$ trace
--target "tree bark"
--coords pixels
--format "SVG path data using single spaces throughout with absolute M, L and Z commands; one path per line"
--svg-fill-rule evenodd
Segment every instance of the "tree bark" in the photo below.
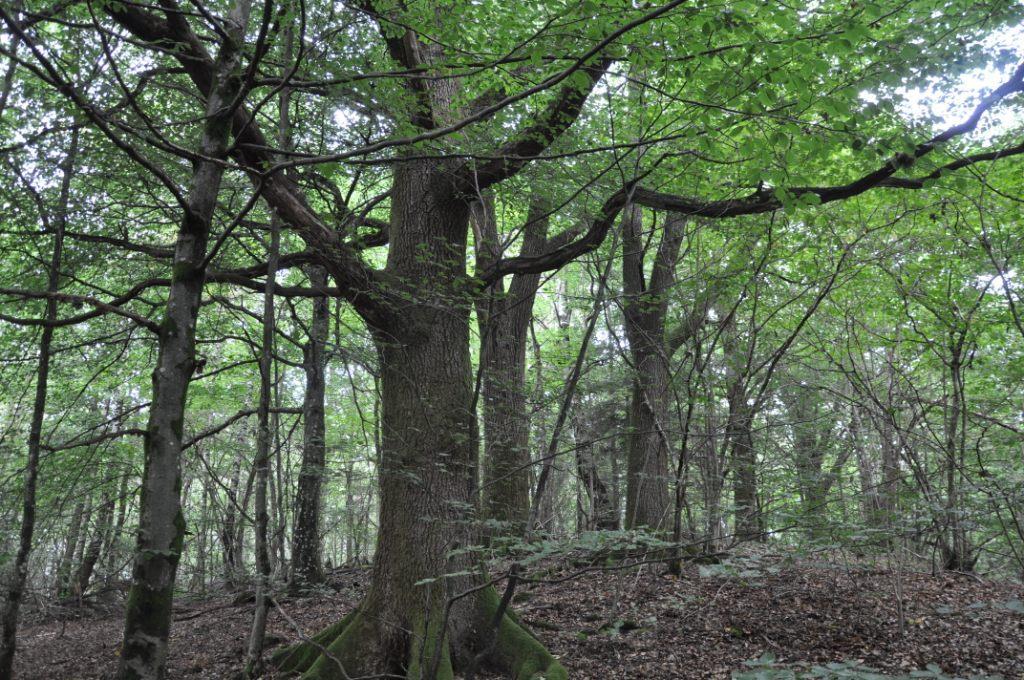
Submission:
M 487 643 L 498 604 L 494 588 L 484 587 L 470 557 L 458 549 L 476 544 L 473 516 L 476 505 L 477 439 L 469 332 L 472 285 L 465 272 L 469 205 L 451 194 L 446 177 L 447 168 L 435 161 L 409 160 L 395 167 L 387 272 L 392 281 L 401 282 L 403 305 L 396 309 L 396 322 L 386 327 L 372 327 L 381 358 L 382 436 L 380 459 L 380 527 L 370 590 L 360 608 L 313 639 L 329 652 L 323 655 L 316 645 L 305 644 L 276 657 L 280 670 L 305 672 L 308 678 L 340 678 L 377 673 L 395 673 L 411 678 L 453 678 L 453 669 L 468 664 Z M 492 658 L 521 678 L 547 671 L 549 678 L 565 678 L 565 672 L 540 644 L 507 617 L 502 617 Z
M 199 151 L 204 158 L 195 162 L 184 216 L 176 239 L 172 274 L 164 319 L 160 325 L 157 365 L 152 375 L 153 391 L 144 446 L 145 459 L 132 584 L 127 601 L 124 639 L 118 673 L 119 680 L 160 680 L 164 677 L 175 579 L 184 539 L 185 524 L 181 506 L 181 476 L 180 463 L 186 395 L 195 365 L 195 336 L 199 305 L 205 277 L 205 259 L 209 235 L 224 168 L 220 161 L 227 156 L 234 102 L 241 88 L 240 50 L 249 14 L 249 0 L 240 0 L 227 15 L 224 28 L 227 37 L 215 64 L 215 76 L 206 104 L 206 117 Z
M 275 215 L 271 220 L 268 253 L 268 267 L 264 293 L 264 303 L 262 315 L 262 335 L 259 359 L 260 387 L 257 414 L 258 425 L 255 467 L 256 473 L 255 504 L 255 544 L 254 549 L 256 561 L 255 600 L 254 618 L 249 641 L 245 672 L 246 677 L 258 677 L 262 674 L 264 641 L 269 599 L 268 593 L 272 571 L 270 562 L 268 492 L 270 473 L 272 439 L 270 410 L 272 397 L 274 362 L 274 341 L 276 328 L 274 291 L 280 246 L 280 221 Z
M 303 447 L 295 504 L 295 515 L 292 542 L 292 570 L 291 579 L 294 584 L 313 584 L 322 582 L 324 578 L 320 526 L 322 486 L 326 456 L 325 439 L 325 353 L 329 316 L 329 305 L 326 297 L 313 298 L 313 310 L 308 339 L 303 348 L 303 368 L 305 376 L 305 389 L 303 405 Z M 327 273 L 322 267 L 314 266 L 308 269 L 311 287 L 327 288 Z M 350 512 L 350 504 L 346 504 L 346 512 Z
M 733 481 L 733 491 L 735 522 L 734 534 L 737 540 L 759 540 L 763 532 L 758 499 L 757 468 L 756 454 L 753 437 L 753 411 L 746 402 L 745 390 L 730 398 L 729 435 Z
M 55 580 L 53 594 L 55 598 L 62 598 L 68 593 L 76 549 L 79 541 L 79 537 L 82 530 L 82 522 L 86 507 L 83 499 L 76 502 L 67 535 L 64 549 L 55 571 Z
M 243 567 L 241 542 L 238 537 L 240 526 L 244 526 L 244 522 L 240 519 L 237 505 L 241 482 L 242 442 L 239 441 L 226 494 L 224 517 L 220 527 L 220 535 L 224 566 L 224 575 L 226 586 L 230 589 L 238 586 L 242 579 Z
M 104 549 L 105 559 L 104 570 L 106 574 L 113 575 L 116 567 L 119 573 L 123 565 L 118 563 L 121 550 L 121 539 L 127 516 L 127 509 L 130 501 L 128 489 L 129 472 L 119 474 L 120 480 L 116 501 L 118 505 L 116 518 Z
M 663 531 L 671 522 L 671 503 L 669 489 L 669 441 L 666 427 L 670 394 L 670 351 L 666 336 L 666 317 L 670 290 L 674 280 L 674 269 L 683 234 L 684 218 L 673 213 L 668 216 L 648 281 L 644 271 L 646 255 L 642 230 L 642 212 L 634 205 L 623 212 L 623 259 L 624 317 L 632 367 L 634 373 L 630 411 L 627 468 L 626 527 Z
M 110 530 L 113 513 L 114 498 L 106 491 L 91 539 L 80 563 L 74 587 L 74 593 L 77 597 L 81 597 L 86 593 L 96 565 L 101 555 L 105 537 Z
M 525 374 L 527 336 L 540 274 L 515 274 L 506 293 L 503 281 L 495 282 L 476 302 L 480 342 L 480 365 L 482 384 L 484 451 L 483 480 L 483 520 L 501 525 L 492 528 L 493 533 L 521 534 L 530 510 L 529 489 L 530 485 L 529 418 L 526 407 Z M 472 218 L 477 247 L 477 271 L 483 271 L 501 256 L 493 198 L 486 196 L 472 206 Z M 542 202 L 532 200 L 520 255 L 533 256 L 545 250 L 548 221 Z
M 831 431 L 822 429 L 832 427 L 831 421 L 821 416 L 822 396 L 818 390 L 805 385 L 794 385 L 789 391 L 783 391 L 781 396 L 786 408 L 793 439 L 793 453 L 802 504 L 803 521 L 810 539 L 819 539 L 824 536 L 828 525 L 828 512 L 827 499 L 834 480 L 830 470 L 824 469 L 825 458 L 831 442 Z M 838 463 L 845 462 L 846 458 L 840 454 Z

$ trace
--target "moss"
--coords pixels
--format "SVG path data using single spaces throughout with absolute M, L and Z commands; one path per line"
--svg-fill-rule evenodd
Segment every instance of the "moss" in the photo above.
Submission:
M 325 645 L 326 652 L 316 656 L 313 662 L 301 677 L 306 680 L 345 680 L 367 674 L 369 665 L 367 659 L 372 659 L 377 647 L 376 630 L 370 618 L 363 615 L 361 610 L 357 610 L 338 635 L 329 644 Z
M 284 674 L 301 674 L 305 680 L 341 680 L 366 674 L 374 669 L 373 659 L 378 652 L 377 630 L 372 621 L 357 609 L 338 622 L 328 627 L 306 642 L 278 651 L 271 659 L 271 664 Z M 516 620 L 512 611 L 503 615 L 489 659 L 490 663 L 508 672 L 514 680 L 568 680 L 568 675 L 565 669 L 533 634 Z M 405 673 L 407 680 L 421 680 L 429 676 L 436 666 L 435 680 L 454 680 L 450 646 L 442 628 L 444 607 L 433 608 L 437 613 L 414 623 L 408 651 L 409 662 Z M 499 605 L 498 593 L 491 587 L 482 593 L 479 600 L 481 621 L 489 629 Z
M 527 629 L 518 623 L 510 612 L 503 615 L 491 655 L 492 663 L 509 671 L 513 680 L 567 680 L 568 675 L 564 667 L 550 654 L 539 640 Z M 492 587 L 484 591 L 481 598 L 487 625 L 491 625 L 500 603 L 497 593 Z
M 185 280 L 193 276 L 196 270 L 196 269 L 190 262 L 177 262 L 172 267 L 172 281 L 176 282 Z
M 173 588 L 152 589 L 138 582 L 130 589 L 126 606 L 126 632 L 121 653 L 121 678 L 147 678 L 149 670 L 163 664 L 162 657 L 166 652 L 165 646 L 169 629 L 173 599 Z M 146 568 L 138 563 L 135 568 L 137 580 L 139 575 L 139 570 Z M 140 561 L 145 561 L 155 556 L 140 556 Z
M 443 629 L 443 608 L 432 608 L 438 613 L 429 617 L 424 625 L 422 616 L 414 627 L 413 635 L 410 641 L 409 659 L 410 660 L 406 674 L 407 680 L 421 680 L 429 677 L 438 680 L 453 680 L 454 676 L 450 655 L 449 643 Z M 436 664 L 437 670 L 435 675 L 430 675 Z M 438 660 L 434 655 L 439 652 L 442 657 Z
M 312 637 L 310 641 L 306 641 L 280 650 L 272 655 L 270 664 L 283 673 L 301 673 L 308 670 L 322 653 L 321 648 L 326 648 L 337 638 L 338 638 L 355 618 L 359 610 L 354 609 L 342 619 L 324 629 Z

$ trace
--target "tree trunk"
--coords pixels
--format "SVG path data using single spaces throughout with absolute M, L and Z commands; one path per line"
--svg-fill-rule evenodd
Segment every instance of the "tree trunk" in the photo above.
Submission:
M 739 398 L 742 402 L 734 405 L 730 419 L 731 458 L 733 473 L 733 487 L 735 522 L 735 536 L 737 540 L 760 540 L 763 532 L 757 493 L 757 484 L 756 455 L 753 439 L 753 415 L 743 396 Z
M 881 521 L 880 504 L 875 460 L 873 461 L 865 444 L 861 410 L 861 405 L 851 402 L 848 428 L 849 446 L 853 447 L 856 456 L 860 489 L 860 510 L 861 518 L 865 526 L 871 528 L 878 528 L 884 525 Z
M 73 567 L 75 552 L 79 541 L 79 537 L 82 530 L 82 521 L 85 510 L 85 500 L 78 500 L 75 505 L 63 552 L 55 573 L 55 580 L 53 593 L 55 598 L 61 598 L 66 595 L 70 585 L 71 572 Z
M 496 533 L 521 533 L 530 511 L 530 492 L 529 418 L 526 407 L 525 372 L 527 335 L 540 274 L 518 274 L 513 276 L 507 294 L 502 281 L 493 284 L 476 302 L 480 342 L 484 436 L 483 493 L 483 519 L 503 525 L 491 529 Z M 477 271 L 483 271 L 501 255 L 493 200 L 489 196 L 473 204 L 472 215 L 477 247 Z M 546 250 L 547 214 L 539 201 L 532 201 L 520 256 L 532 256 Z
M 113 575 L 116 568 L 120 572 L 123 565 L 119 563 L 121 548 L 121 539 L 127 516 L 127 510 L 130 500 L 128 490 L 129 473 L 121 473 L 117 499 L 118 506 L 116 520 L 113 525 L 104 550 L 105 558 L 104 571 L 108 576 Z
M 36 384 L 27 445 L 27 456 L 22 504 L 22 518 L 18 547 L 3 606 L 0 642 L 0 678 L 9 678 L 12 673 L 19 610 L 28 573 L 28 560 L 31 551 L 35 525 L 36 495 L 39 459 L 42 443 L 42 428 L 46 407 L 52 342 L 55 326 L 43 325 L 40 337 Z M 68 212 L 70 185 L 77 153 L 79 133 L 76 127 L 72 133 L 68 152 L 61 165 L 62 176 L 57 212 L 51 225 L 47 216 L 42 216 L 44 225 L 53 231 L 54 239 L 49 268 L 47 291 L 52 294 L 59 291 L 64 235 Z M 44 315 L 45 320 L 52 323 L 57 317 L 57 301 L 55 297 L 47 297 Z M 3 99 L 6 100 L 10 85 L 5 85 Z M 58 571 L 58 589 L 61 576 Z
M 964 385 L 965 355 L 965 333 L 958 334 L 950 344 L 950 357 L 947 363 L 952 394 L 946 412 L 944 432 L 945 438 L 946 506 L 944 534 L 942 541 L 943 568 L 950 571 L 973 572 L 977 558 L 967 529 L 962 521 L 961 478 L 965 456 L 965 447 L 966 409 Z
M 476 496 L 477 446 L 476 419 L 472 409 L 474 388 L 469 343 L 470 298 L 465 266 L 468 205 L 445 192 L 444 169 L 428 161 L 406 161 L 395 168 L 387 273 L 404 285 L 403 304 L 392 327 L 372 329 L 381 354 L 382 446 L 380 454 L 380 522 L 371 588 L 360 608 L 313 639 L 329 652 L 307 643 L 277 657 L 280 670 L 307 672 L 310 678 L 342 678 L 377 673 L 397 673 L 409 678 L 453 678 L 453 669 L 467 664 L 487 643 L 499 601 L 493 588 L 477 588 L 483 583 L 468 555 L 459 551 L 477 542 L 472 522 Z M 565 672 L 540 644 L 506 616 L 501 621 L 491 659 L 523 679 L 545 671 L 548 678 L 565 678 Z
M 588 506 L 586 514 L 584 529 L 589 530 L 618 530 L 618 513 L 613 501 L 612 495 L 607 486 L 600 477 L 595 450 L 595 445 L 591 442 L 577 443 L 577 473 L 588 498 Z
M 215 76 L 206 105 L 206 117 L 199 151 L 206 159 L 195 162 L 184 217 L 176 239 L 172 274 L 164 318 L 160 326 L 157 365 L 152 375 L 153 391 L 144 445 L 145 460 L 132 584 L 127 601 L 124 638 L 118 675 L 121 680 L 159 680 L 164 677 L 175 579 L 184 539 L 185 524 L 181 506 L 181 476 L 180 463 L 186 395 L 195 365 L 195 336 L 199 305 L 205 277 L 205 259 L 209 235 L 224 168 L 220 161 L 227 156 L 233 106 L 241 85 L 239 50 L 249 15 L 249 0 L 240 0 L 227 15 L 224 29 L 228 36 L 215 64 Z
M 329 308 L 327 297 L 313 298 L 313 311 L 308 340 L 303 347 L 303 368 L 305 375 L 305 392 L 303 406 L 303 441 L 302 460 L 298 478 L 292 546 L 292 583 L 321 583 L 324 578 L 320 537 L 322 485 L 326 455 L 325 442 L 325 351 L 329 318 Z M 326 270 L 315 265 L 308 270 L 311 286 L 315 288 L 326 288 L 327 282 Z M 346 513 L 351 512 L 350 504 L 346 503 Z
M 638 207 L 625 209 L 623 220 L 623 259 L 624 319 L 634 377 L 630 409 L 628 445 L 626 527 L 659 531 L 667 529 L 671 521 L 672 508 L 669 490 L 669 441 L 666 427 L 670 394 L 670 353 L 666 339 L 666 315 L 668 307 L 668 293 L 674 280 L 674 269 L 683 233 L 684 220 L 676 214 L 669 214 L 652 267 L 649 281 L 645 280 L 645 249 L 642 231 L 642 213 Z
M 226 586 L 230 589 L 235 587 L 240 583 L 242 574 L 242 551 L 240 543 L 237 539 L 238 527 L 241 523 L 237 506 L 241 479 L 242 449 L 241 442 L 239 442 L 226 495 L 224 517 L 220 527 L 220 535 L 224 564 L 224 574 Z
M 264 292 L 264 303 L 262 315 L 262 335 L 259 359 L 260 387 L 257 414 L 258 425 L 255 467 L 256 471 L 255 510 L 255 544 L 254 549 L 256 561 L 255 607 L 247 654 L 245 673 L 246 677 L 257 677 L 262 674 L 264 641 L 268 607 L 270 579 L 272 571 L 268 534 L 270 518 L 268 510 L 268 486 L 270 475 L 272 436 L 270 412 L 274 372 L 275 305 L 274 288 L 279 257 L 281 224 L 275 214 L 270 223 L 270 241 L 268 249 L 268 266 Z
M 822 538 L 828 523 L 827 494 L 830 486 L 824 466 L 825 455 L 829 437 L 820 435 L 821 424 L 819 411 L 820 393 L 807 386 L 795 385 L 790 391 L 784 391 L 781 396 L 786 408 L 793 439 L 793 453 L 802 504 L 802 517 L 809 537 L 813 539 Z
M 204 480 L 202 495 L 202 501 L 200 509 L 200 522 L 196 532 L 197 536 L 195 543 L 196 563 L 190 590 L 198 591 L 202 596 L 206 593 L 207 549 L 208 537 L 208 521 L 211 497 L 213 492 L 210 483 Z
M 738 541 L 757 540 L 762 537 L 762 525 L 757 495 L 757 465 L 753 437 L 754 407 L 751 403 L 748 384 L 750 367 L 750 346 L 742 342 L 736 330 L 734 321 L 729 321 L 724 330 L 723 349 L 727 379 L 726 398 L 728 409 L 726 436 L 725 444 L 730 454 L 733 486 L 734 514 L 734 536 Z
M 105 537 L 109 531 L 113 515 L 114 499 L 106 492 L 91 539 L 80 563 L 75 583 L 74 594 L 78 597 L 83 596 L 87 590 L 93 574 L 94 569 L 100 557 Z

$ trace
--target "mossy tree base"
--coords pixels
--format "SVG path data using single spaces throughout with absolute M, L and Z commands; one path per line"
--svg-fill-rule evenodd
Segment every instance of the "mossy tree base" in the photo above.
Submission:
M 509 614 L 503 615 L 495 637 L 492 625 L 499 601 L 493 587 L 480 593 L 476 607 L 479 624 L 472 628 L 474 634 L 457 646 L 446 636 L 438 643 L 440 621 L 436 618 L 413 624 L 406 649 L 400 651 L 401 658 L 383 648 L 377 622 L 360 607 L 305 642 L 280 650 L 269 662 L 281 673 L 309 680 L 339 680 L 380 673 L 403 675 L 410 680 L 452 680 L 455 673 L 481 652 L 486 650 L 485 665 L 516 680 L 567 680 L 567 671 L 545 648 L 543 644 Z

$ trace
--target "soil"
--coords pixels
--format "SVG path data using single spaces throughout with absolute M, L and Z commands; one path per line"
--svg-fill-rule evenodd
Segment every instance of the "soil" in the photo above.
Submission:
M 860 663 L 899 678 L 933 664 L 951 677 L 1002 676 L 1008 680 L 1024 678 L 1024 587 L 962 574 L 895 573 L 869 565 L 795 562 L 780 556 L 766 555 L 725 564 L 687 567 L 679 579 L 667 574 L 661 565 L 611 569 L 549 564 L 516 594 L 514 609 L 562 662 L 573 679 L 644 678 L 729 678 L 752 669 L 746 662 L 771 654 L 776 663 L 797 671 L 832 662 Z M 31 680 L 108 678 L 116 667 L 122 621 L 117 603 L 99 607 L 67 607 L 29 612 L 20 636 L 15 677 Z M 222 593 L 201 598 L 183 597 L 177 600 L 167 678 L 229 678 L 239 669 L 251 620 L 252 598 Z M 366 568 L 333 571 L 327 590 L 279 597 L 281 611 L 273 611 L 268 624 L 269 649 L 293 642 L 339 619 L 359 601 L 370 577 Z

